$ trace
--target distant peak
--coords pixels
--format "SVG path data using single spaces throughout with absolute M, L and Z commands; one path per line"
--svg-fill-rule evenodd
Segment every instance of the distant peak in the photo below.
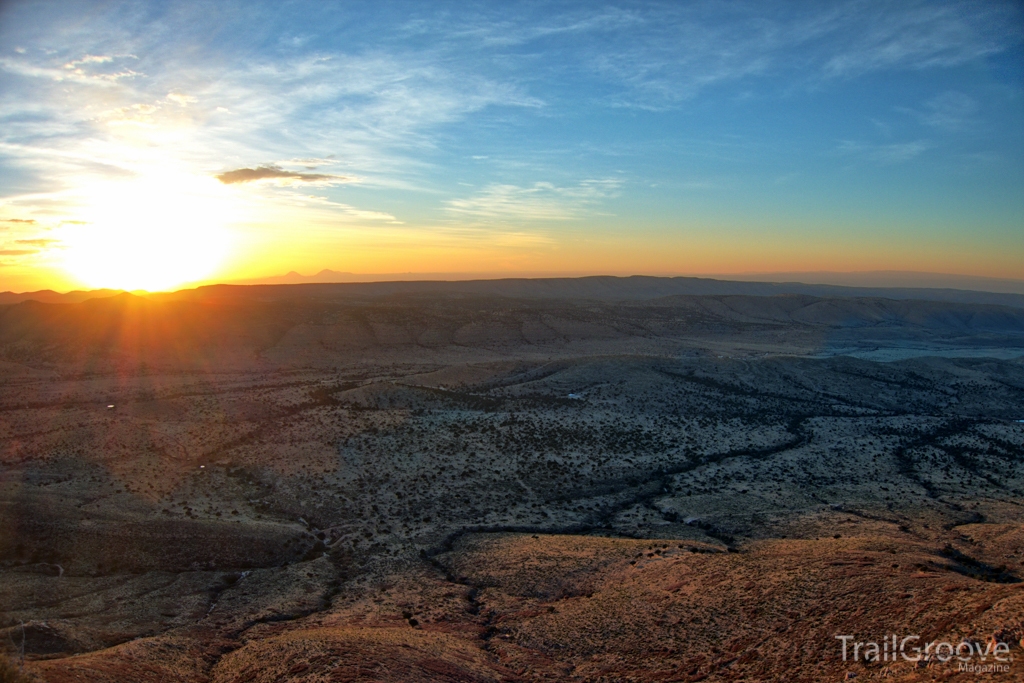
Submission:
M 146 297 L 127 291 L 123 291 L 112 295 L 102 295 L 88 298 L 84 300 L 84 303 L 91 304 L 96 303 L 104 305 L 116 305 L 126 303 L 131 303 L 149 301 Z

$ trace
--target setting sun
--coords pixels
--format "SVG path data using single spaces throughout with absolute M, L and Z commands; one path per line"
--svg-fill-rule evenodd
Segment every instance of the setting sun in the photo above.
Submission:
M 86 286 L 134 290 L 163 290 L 199 280 L 212 274 L 228 252 L 230 239 L 225 225 L 230 215 L 229 200 L 212 179 L 161 174 L 134 181 L 105 183 L 89 189 L 89 204 L 83 213 L 84 221 L 64 226 L 62 235 L 65 248 L 63 266 L 68 274 Z

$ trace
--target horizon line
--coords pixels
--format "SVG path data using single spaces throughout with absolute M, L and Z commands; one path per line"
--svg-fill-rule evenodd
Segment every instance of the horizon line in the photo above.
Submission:
M 774 284 L 794 284 L 883 289 L 964 289 L 968 283 L 1000 284 L 1019 287 L 1021 291 L 967 290 L 994 293 L 1024 294 L 1024 279 L 1008 278 L 924 271 L 879 270 L 859 271 L 749 271 L 730 273 L 629 273 L 574 271 L 509 272 L 505 273 L 462 271 L 440 272 L 425 272 L 357 273 L 324 268 L 311 275 L 304 275 L 294 270 L 284 274 L 185 284 L 179 288 L 160 290 L 99 288 L 45 289 L 17 292 L 7 289 L 0 294 L 21 295 L 49 292 L 61 295 L 98 292 L 158 294 L 178 292 L 216 286 L 283 286 L 305 284 L 367 284 L 397 282 L 450 282 L 524 280 L 579 279 L 604 277 L 624 279 L 645 277 L 667 279 L 684 278 Z M 797 279 L 780 279 L 798 277 L 829 278 L 855 278 L 888 277 L 906 280 L 949 279 L 948 283 L 916 283 L 906 281 L 894 284 L 855 282 L 804 281 Z M 349 279 L 315 281 L 320 276 L 353 278 Z M 281 282 L 289 278 L 299 280 L 291 282 Z M 956 286 L 954 281 L 960 281 L 961 286 Z

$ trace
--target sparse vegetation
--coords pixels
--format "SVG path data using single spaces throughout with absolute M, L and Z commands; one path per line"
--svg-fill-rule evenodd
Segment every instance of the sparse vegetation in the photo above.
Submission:
M 32 679 L 22 673 L 20 667 L 13 662 L 4 654 L 0 652 L 0 683 L 32 683 Z
M 282 677 L 326 675 L 350 661 L 371 672 L 375 661 L 394 660 L 410 681 L 423 674 L 485 680 L 524 676 L 534 667 L 558 679 L 571 666 L 612 680 L 660 661 L 696 678 L 719 666 L 755 666 L 729 643 L 741 633 L 757 643 L 793 627 L 796 618 L 865 590 L 869 579 L 885 584 L 890 615 L 913 603 L 923 624 L 951 619 L 950 593 L 1013 612 L 1002 591 L 1024 573 L 1020 502 L 1024 484 L 1024 426 L 1008 419 L 1024 402 L 1024 364 L 986 359 L 924 359 L 885 364 L 845 357 L 814 357 L 823 333 L 847 333 L 826 323 L 745 322 L 721 312 L 731 306 L 753 317 L 756 301 L 687 300 L 593 306 L 579 302 L 439 299 L 416 301 L 260 304 L 248 331 L 227 324 L 247 303 L 203 318 L 220 336 L 190 323 L 172 351 L 159 345 L 115 353 L 87 335 L 80 348 L 27 324 L 15 344 L 0 326 L 0 352 L 56 374 L 12 375 L 0 391 L 3 436 L 0 525 L 0 632 L 27 617 L 26 668 L 58 677 L 125 665 L 124 645 L 171 679 L 245 680 L 262 665 Z M 718 640 L 704 660 L 685 647 L 711 634 Z M 971 627 L 1015 632 L 983 610 Z M 541 322 L 559 333 L 531 342 L 526 331 Z M 118 364 L 135 353 L 147 360 L 144 374 Z M 440 644 L 465 656 L 457 662 L 436 654 Z M 340 624 L 317 636 L 318 618 Z M 752 681 L 771 678 L 748 667 Z M 707 606 L 717 599 L 722 623 Z

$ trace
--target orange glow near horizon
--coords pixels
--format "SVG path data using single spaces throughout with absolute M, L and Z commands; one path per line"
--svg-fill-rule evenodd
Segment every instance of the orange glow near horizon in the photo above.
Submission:
M 284 244 L 268 236 L 261 246 L 252 246 L 236 268 L 222 274 L 220 281 L 256 279 L 283 275 L 293 270 L 306 276 L 328 269 L 354 275 L 465 274 L 490 277 L 572 275 L 734 275 L 805 272 L 851 273 L 885 271 L 916 272 L 1024 280 L 1024 265 L 1018 261 L 1012 245 L 969 245 L 939 242 L 924 246 L 912 238 L 891 237 L 884 251 L 868 241 L 802 234 L 796 230 L 784 235 L 757 235 L 751 230 L 721 226 L 711 230 L 689 225 L 680 235 L 665 231 L 634 231 L 628 239 L 616 234 L 592 234 L 583 239 L 553 233 L 548 240 L 511 245 L 501 236 L 455 236 L 426 228 L 404 226 L 400 228 L 338 228 L 319 232 L 305 242 Z
M 584 245 L 567 245 L 511 252 L 486 244 L 461 245 L 431 244 L 429 239 L 411 239 L 405 244 L 347 244 L 344 238 L 312 244 L 286 244 L 268 237 L 248 245 L 221 223 L 197 220 L 180 228 L 171 227 L 172 213 L 150 220 L 148 230 L 137 231 L 130 211 L 115 219 L 81 227 L 67 240 L 61 266 L 69 277 L 42 283 L 35 288 L 75 289 L 86 288 L 163 291 L 210 284 L 261 280 L 294 271 L 309 276 L 327 269 L 359 276 L 397 276 L 402 280 L 418 273 L 436 277 L 539 277 L 599 275 L 710 276 L 721 277 L 779 273 L 852 273 L 894 271 L 1021 279 L 1020 267 L 1009 259 L 943 253 L 940 248 L 913 258 L 880 258 L 851 244 L 824 251 L 812 245 L 787 249 L 759 244 L 740 249 L 724 240 L 681 243 L 675 239 L 631 245 L 614 240 Z M 174 214 L 191 213 L 195 210 L 183 207 Z
M 606 225 L 566 230 L 559 226 L 501 227 L 460 230 L 429 224 L 382 225 L 355 220 L 338 221 L 296 192 L 292 203 L 284 206 L 269 199 L 272 186 L 225 186 L 209 176 L 167 172 L 142 174 L 133 179 L 85 185 L 74 199 L 75 210 L 64 215 L 62 224 L 41 231 L 37 236 L 55 238 L 22 268 L 8 267 L 0 290 L 17 291 L 91 289 L 165 291 L 218 283 L 258 281 L 296 271 L 308 277 L 325 269 L 351 274 L 351 279 L 415 279 L 416 274 L 443 279 L 617 275 L 742 277 L 750 274 L 902 271 L 1024 280 L 1024 268 L 1013 245 L 960 243 L 946 239 L 926 244 L 910 235 L 892 235 L 881 252 L 867 236 L 840 238 L 832 231 L 809 225 L 759 231 L 741 224 L 706 224 L 694 219 L 672 225 L 633 229 L 628 237 Z

